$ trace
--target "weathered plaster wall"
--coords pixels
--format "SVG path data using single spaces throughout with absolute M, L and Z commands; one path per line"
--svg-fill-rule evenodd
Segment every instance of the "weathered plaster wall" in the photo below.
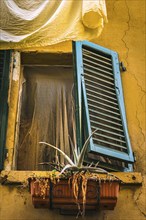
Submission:
M 123 186 L 121 189 L 117 205 L 114 211 L 102 211 L 91 216 L 88 216 L 84 219 L 92 219 L 90 218 L 101 220 L 144 220 L 146 217 L 146 209 L 145 211 L 146 203 L 145 201 L 146 195 L 145 191 L 146 187 L 146 178 L 144 177 L 146 169 L 146 154 L 146 135 L 145 130 L 146 132 L 145 103 L 145 64 L 146 60 L 145 55 L 145 0 L 126 0 L 128 1 L 120 0 L 107 0 L 107 7 L 109 23 L 106 26 L 102 34 L 99 38 L 94 40 L 94 42 L 103 46 L 115 50 L 119 53 L 120 59 L 124 63 L 127 68 L 127 72 L 122 72 L 122 78 L 126 109 L 129 130 L 132 146 L 136 156 L 137 160 L 135 164 L 135 170 L 143 173 L 143 186 Z M 59 215 L 57 211 L 52 211 L 40 209 L 34 209 L 31 203 L 30 195 L 27 190 L 23 190 L 15 187 L 16 186 L 0 186 L 0 220 L 24 220 L 28 219 L 35 220 L 52 220 L 75 219 L 75 217 L 63 216 Z M 37 50 L 43 50 L 55 52 L 58 51 L 64 51 L 66 52 L 71 51 L 71 42 L 65 43 L 43 49 L 38 47 Z M 14 113 L 9 120 L 13 123 Z M 12 142 L 10 135 L 8 139 Z M 13 102 L 13 96 L 12 101 Z
M 9 86 L 8 102 L 9 108 L 8 125 L 6 141 L 6 146 L 8 146 L 8 149 L 7 160 L 6 160 L 4 165 L 6 170 L 10 170 L 12 167 L 13 158 L 14 150 L 14 144 L 16 136 L 15 134 L 17 121 L 17 109 L 18 105 L 19 89 L 20 70 L 20 53 L 15 51 L 13 54 L 11 62 L 10 75 L 11 80 Z
M 120 60 L 124 62 L 125 66 L 127 67 L 127 71 L 122 73 L 122 78 L 126 109 L 129 131 L 133 149 L 136 155 L 137 159 L 135 166 L 136 171 L 144 172 L 145 166 L 146 151 L 144 150 L 146 145 L 146 126 L 145 109 L 146 101 L 145 96 L 146 92 L 146 88 L 145 59 L 145 53 L 146 49 L 145 44 L 145 1 L 134 1 L 129 0 L 127 1 L 107 1 L 107 10 L 109 13 L 109 24 L 105 28 L 100 38 L 94 41 L 95 42 L 117 51 L 120 57 Z

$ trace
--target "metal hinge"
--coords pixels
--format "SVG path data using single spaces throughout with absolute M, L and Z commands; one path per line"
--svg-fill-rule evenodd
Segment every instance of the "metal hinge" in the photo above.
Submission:
M 126 67 L 125 67 L 123 62 L 120 62 L 119 64 L 120 68 L 123 72 L 127 71 Z

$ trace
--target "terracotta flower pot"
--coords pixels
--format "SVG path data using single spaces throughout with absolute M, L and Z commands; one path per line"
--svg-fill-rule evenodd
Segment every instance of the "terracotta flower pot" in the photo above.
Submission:
M 47 207 L 45 208 L 49 207 L 50 201 L 50 189 L 49 191 L 50 185 L 49 180 L 48 178 L 45 186 L 44 189 L 45 190 L 43 193 L 42 188 L 43 187 L 40 187 L 44 185 L 44 181 L 39 180 L 41 181 L 39 181 L 34 179 L 30 181 L 30 190 L 32 198 L 32 202 L 35 208 L 43 207 L 43 208 Z
M 50 179 L 46 179 L 41 181 L 36 181 L 35 179 L 30 181 L 30 189 L 32 197 L 32 202 L 34 206 L 34 207 L 53 208 L 58 208 L 64 210 L 73 209 L 77 209 L 77 205 L 78 203 L 82 209 L 83 203 L 83 199 L 82 190 L 80 189 L 79 188 L 78 199 L 76 200 L 73 193 L 72 186 L 69 184 L 67 179 L 62 179 L 58 182 L 55 184 L 50 181 Z M 99 209 L 113 210 L 116 205 L 119 192 L 119 182 L 101 182 L 99 185 L 99 182 L 92 179 L 89 179 L 87 185 L 86 197 L 86 201 L 85 206 L 86 210 L 95 210 L 101 208 Z
M 102 182 L 100 189 L 100 208 L 103 209 L 113 210 L 115 208 L 117 201 L 117 200 L 119 193 L 119 182 Z

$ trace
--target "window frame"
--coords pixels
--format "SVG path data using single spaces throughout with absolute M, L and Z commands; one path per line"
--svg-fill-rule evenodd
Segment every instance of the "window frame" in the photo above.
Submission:
M 119 72 L 119 62 L 117 59 L 117 53 L 108 49 L 94 44 L 90 42 L 84 41 L 75 41 L 77 42 L 73 42 L 73 49 L 72 53 L 74 62 L 73 63 L 74 69 L 75 67 L 75 72 L 80 72 L 80 74 L 75 74 L 75 88 L 79 87 L 78 91 L 76 90 L 75 89 L 77 102 L 75 104 L 76 117 L 77 133 L 77 143 L 80 148 L 82 147 L 84 141 L 82 137 L 82 108 L 83 104 L 82 99 L 82 79 L 81 74 L 83 74 L 83 68 L 82 55 L 81 46 L 85 44 L 89 46 L 93 46 L 93 45 L 101 49 L 102 50 L 104 49 L 105 52 L 110 54 L 113 53 L 115 57 L 114 59 L 117 60 L 117 63 L 115 67 L 115 71 L 118 69 Z M 124 119 L 126 122 L 126 118 L 125 109 L 124 111 L 122 110 L 124 113 Z M 15 152 L 16 149 L 14 148 L 16 148 L 15 143 L 13 147 Z M 79 61 L 78 62 L 78 65 L 76 65 L 75 60 Z M 131 154 L 133 158 L 133 155 L 132 151 L 131 149 Z M 12 160 L 14 160 L 14 154 L 12 157 Z M 120 85 L 122 89 L 122 85 L 120 83 Z M 122 109 L 124 109 L 124 106 L 122 106 Z M 119 73 L 119 78 L 120 76 L 120 71 Z M 128 130 L 125 131 L 128 133 Z M 4 163 L 4 159 L 5 159 L 4 157 L 3 161 Z M 132 170 L 130 167 L 130 171 Z M 123 102 L 123 100 L 120 101 Z M 49 54 L 49 51 L 48 52 Z M 17 66 L 17 63 L 16 64 Z M 20 82 L 20 79 L 19 80 Z

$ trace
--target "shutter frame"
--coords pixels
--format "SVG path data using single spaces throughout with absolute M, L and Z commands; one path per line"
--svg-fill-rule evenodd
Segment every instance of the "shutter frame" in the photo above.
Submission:
M 95 152 L 100 154 L 101 155 L 108 156 L 114 158 L 118 160 L 125 161 L 129 163 L 133 163 L 134 159 L 132 150 L 128 133 L 128 130 L 126 120 L 126 115 L 125 111 L 123 94 L 122 87 L 120 72 L 119 65 L 118 55 L 116 52 L 92 43 L 87 41 L 75 41 L 77 42 L 73 42 L 73 49 L 75 69 L 75 88 L 75 89 L 77 93 L 79 88 L 81 96 L 80 94 L 76 100 L 77 104 L 79 100 L 80 104 L 80 108 L 81 106 L 80 115 L 78 111 L 78 109 L 76 112 L 78 116 L 78 118 L 76 118 L 77 124 L 79 131 L 77 131 L 77 139 L 79 144 L 78 145 L 81 149 L 81 144 L 83 141 L 80 142 L 79 139 L 83 139 L 83 129 L 82 125 L 83 113 L 83 102 L 85 108 L 86 114 L 85 112 L 86 122 L 85 128 L 86 132 L 86 139 L 92 133 L 90 123 L 89 114 L 85 84 L 84 75 L 83 64 L 84 66 L 83 59 L 82 49 L 85 45 L 86 46 L 93 49 L 101 52 L 111 57 L 113 73 L 115 88 L 114 88 L 116 92 L 118 103 L 119 108 L 125 137 L 127 148 L 127 152 L 120 152 L 116 150 L 111 148 L 111 149 L 98 145 L 98 146 L 93 143 L 93 139 L 91 137 L 88 152 Z M 76 82 L 77 78 L 79 82 Z
M 131 145 L 128 131 L 126 116 L 124 101 L 123 93 L 123 89 L 122 85 L 121 76 L 119 65 L 118 54 L 114 52 L 114 53 L 112 52 L 113 63 L 114 73 L 115 71 L 114 78 L 115 76 L 115 81 L 117 80 L 118 85 L 117 85 L 120 92 L 119 95 L 117 92 L 118 101 L 120 109 L 121 116 L 123 123 L 123 127 L 126 138 L 128 148 L 129 158 L 129 162 L 134 162 L 134 158 Z M 127 159 L 128 161 L 128 158 Z
M 81 51 L 82 43 L 80 41 L 74 42 L 73 40 L 73 55 L 74 71 L 74 75 L 75 81 L 74 79 L 75 95 L 75 101 L 76 99 L 75 106 L 76 124 L 77 143 L 77 145 L 81 150 L 82 144 L 82 111 L 82 97 L 81 80 L 81 74 L 83 74 L 82 57 L 82 49 Z M 75 61 L 78 60 L 78 62 Z
M 6 141 L 6 133 L 7 127 L 8 109 L 8 98 L 9 80 L 10 62 L 11 55 L 11 51 L 9 50 L 2 50 L 4 51 L 0 51 L 0 53 L 4 55 L 3 64 L 3 66 L 1 74 L 1 82 L 2 80 L 0 91 L 0 170 L 2 170 L 4 166 L 4 160 L 6 156 L 6 145 L 5 147 Z

